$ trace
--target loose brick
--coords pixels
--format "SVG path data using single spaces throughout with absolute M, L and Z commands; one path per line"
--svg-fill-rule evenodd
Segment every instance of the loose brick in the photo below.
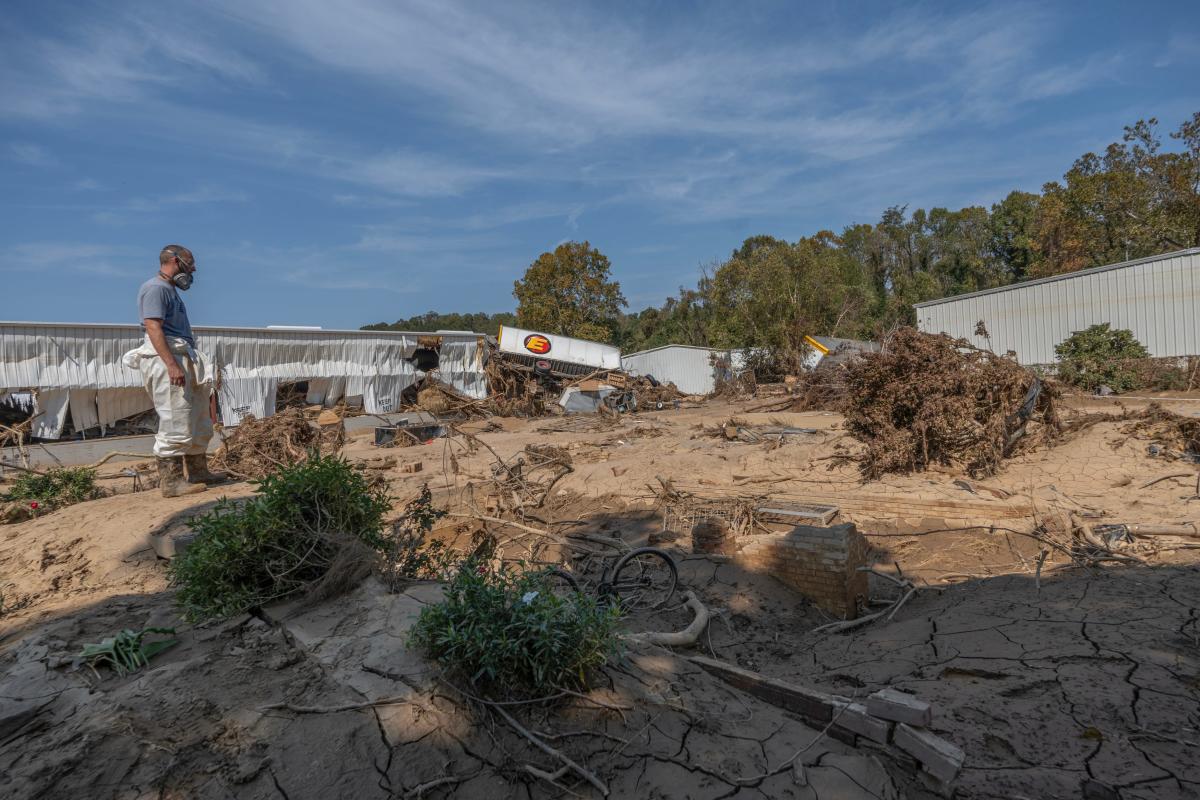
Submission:
M 866 702 L 867 711 L 876 717 L 926 728 L 932 721 L 932 710 L 929 704 L 909 694 L 890 688 L 885 688 L 869 696 Z
M 917 729 L 901 722 L 896 728 L 893 738 L 895 746 L 916 758 L 928 773 L 939 780 L 948 783 L 956 777 L 965 760 L 964 751 L 952 743 L 928 731 Z
M 893 723 L 871 716 L 865 706 L 847 699 L 834 697 L 836 719 L 835 726 L 839 726 L 881 744 L 887 744 L 890 738 Z

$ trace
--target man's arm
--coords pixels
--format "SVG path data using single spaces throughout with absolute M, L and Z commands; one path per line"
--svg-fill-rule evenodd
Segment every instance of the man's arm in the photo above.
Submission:
M 166 341 L 161 319 L 151 318 L 145 318 L 143 322 L 152 345 L 158 355 L 166 365 L 171 385 L 183 387 L 186 382 L 185 374 L 172 353 Z

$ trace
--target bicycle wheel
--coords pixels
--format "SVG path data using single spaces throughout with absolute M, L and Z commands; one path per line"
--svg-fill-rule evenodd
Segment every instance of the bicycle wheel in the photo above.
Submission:
M 558 568 L 551 568 L 545 572 L 546 589 L 563 600 L 569 600 L 582 591 L 576 578 L 565 570 Z
M 646 547 L 636 549 L 623 556 L 614 567 L 612 580 L 609 586 L 611 593 L 616 596 L 624 608 L 631 610 L 645 610 L 659 608 L 665 605 L 674 594 L 678 581 L 677 568 L 672 558 L 665 552 L 655 548 Z

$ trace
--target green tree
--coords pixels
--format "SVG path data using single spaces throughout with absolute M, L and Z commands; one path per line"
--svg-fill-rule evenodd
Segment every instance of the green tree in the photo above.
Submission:
M 766 237 L 753 237 L 715 270 L 704 286 L 709 344 L 722 348 L 757 348 L 768 354 L 767 370 L 795 373 L 805 354 L 803 336 L 817 334 L 854 336 L 862 334 L 874 302 L 870 279 L 862 265 L 843 249 L 840 237 L 826 231 L 792 244 Z
M 433 310 L 425 313 L 391 323 L 382 322 L 363 326 L 361 330 L 382 330 L 423 332 L 428 331 L 449 330 L 470 331 L 496 334 L 501 326 L 516 326 L 516 315 L 510 312 L 503 312 L 492 314 L 481 312 L 463 314 L 459 313 L 442 314 Z
M 586 241 L 561 243 L 554 251 L 541 254 L 530 266 L 522 279 L 514 283 L 513 295 L 518 300 L 517 325 L 526 328 L 601 342 L 612 342 L 616 336 L 621 308 L 628 305 L 617 282 L 610 279 L 610 261 Z
M 1078 158 L 1061 182 L 1045 184 L 1036 226 L 1037 274 L 1050 275 L 1140 257 L 1200 244 L 1200 111 L 1170 136 L 1182 144 L 1181 152 L 1163 152 L 1156 119 L 1142 120 L 1126 128 L 1121 142 L 1110 144 L 1101 156 L 1090 152 Z
M 1013 191 L 1000 202 L 992 206 L 989 220 L 990 244 L 992 254 L 1002 267 L 1004 283 L 1020 281 L 1028 276 L 1035 260 L 1035 236 L 1038 210 L 1040 198 L 1037 194 L 1019 191 Z

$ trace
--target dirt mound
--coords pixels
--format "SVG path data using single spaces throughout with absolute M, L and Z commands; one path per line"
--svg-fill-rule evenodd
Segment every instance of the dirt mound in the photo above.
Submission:
M 1060 425 L 1053 403 L 1058 391 L 1009 358 L 975 348 L 965 341 L 903 327 L 892 336 L 881 353 L 864 355 L 845 366 L 847 430 L 868 447 L 861 463 L 862 474 L 872 479 L 886 473 L 919 472 L 934 464 L 960 465 L 973 477 L 995 474 L 1004 459 L 1031 444 L 1058 436 Z
M 213 461 L 217 468 L 241 479 L 260 478 L 279 467 L 304 460 L 313 450 L 323 455 L 338 452 L 345 440 L 345 429 L 340 420 L 337 424 L 314 427 L 307 419 L 300 408 L 288 408 L 262 420 L 248 415 L 226 439 L 214 456 Z

